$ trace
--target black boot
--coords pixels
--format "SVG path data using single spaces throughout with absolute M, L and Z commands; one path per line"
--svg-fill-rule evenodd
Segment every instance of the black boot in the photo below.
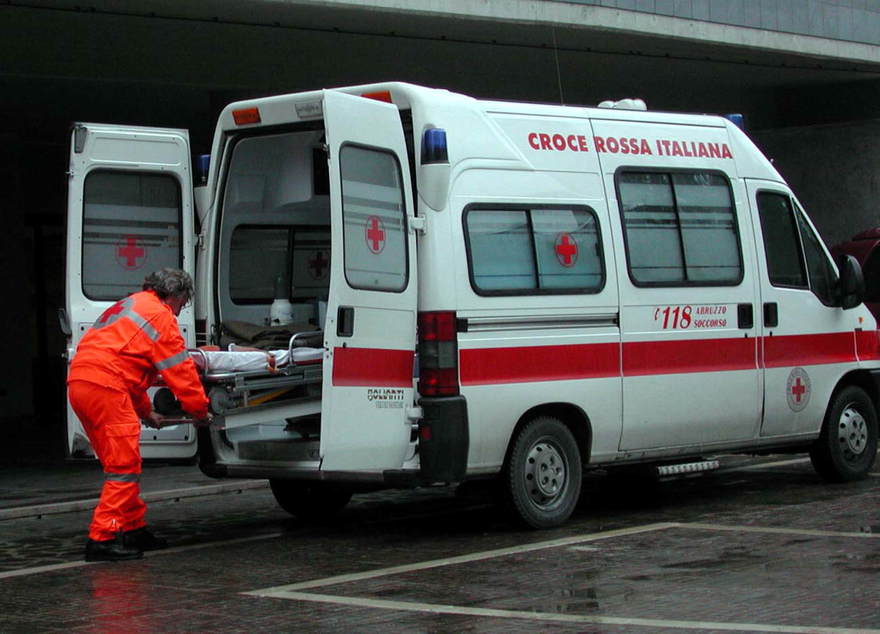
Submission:
M 85 561 L 118 561 L 138 559 L 142 558 L 143 554 L 142 550 L 134 546 L 126 545 L 120 532 L 115 539 L 97 541 L 90 539 L 87 542 L 85 550 Z
M 156 536 L 145 527 L 123 532 L 123 543 L 127 546 L 135 548 L 144 551 L 150 551 L 168 548 L 168 542 L 163 538 Z

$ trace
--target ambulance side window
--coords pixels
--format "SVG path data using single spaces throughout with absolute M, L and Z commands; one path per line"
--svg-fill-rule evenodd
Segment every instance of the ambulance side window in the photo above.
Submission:
M 821 240 L 808 224 L 802 210 L 796 208 L 795 212 L 800 232 L 809 276 L 810 288 L 823 304 L 830 306 L 834 305 L 834 290 L 837 279 L 836 274 L 822 247 Z
M 743 278 L 742 258 L 732 195 L 728 180 L 721 173 L 680 171 L 656 171 L 646 172 L 620 171 L 616 177 L 630 276 L 636 286 L 737 285 Z
M 393 153 L 346 144 L 340 151 L 340 165 L 342 184 L 342 207 L 344 238 L 344 267 L 346 279 L 352 288 L 398 292 L 405 289 L 408 281 L 408 262 L 405 211 L 401 171 L 396 157 Z
M 799 234 L 797 225 L 789 196 L 785 194 L 768 192 L 760 192 L 757 196 L 759 214 L 764 242 L 769 281 L 774 286 L 805 289 L 809 287 L 802 255 Z
M 595 293 L 603 289 L 605 276 L 598 222 L 592 209 L 585 207 L 571 207 L 473 204 L 464 209 L 464 222 L 471 282 L 476 293 L 483 295 Z
M 182 264 L 181 229 L 181 189 L 177 180 L 169 175 L 103 170 L 94 170 L 85 177 L 83 202 L 82 283 L 84 295 L 93 300 L 115 301 L 140 288 L 146 273 L 166 267 L 179 268 Z

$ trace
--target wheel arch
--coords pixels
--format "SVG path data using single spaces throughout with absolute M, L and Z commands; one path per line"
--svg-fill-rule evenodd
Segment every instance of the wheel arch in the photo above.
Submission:
M 855 386 L 864 390 L 874 404 L 875 410 L 880 411 L 880 370 L 876 371 L 857 369 L 846 373 L 840 378 L 831 394 L 826 410 L 831 407 L 835 397 L 841 390 L 849 386 Z
M 508 439 L 504 462 L 505 467 L 509 462 L 514 441 L 528 422 L 540 416 L 550 416 L 558 419 L 567 427 L 574 437 L 581 455 L 582 467 L 589 463 L 593 437 L 592 428 L 589 417 L 583 409 L 576 405 L 564 402 L 553 402 L 537 405 L 525 411 L 517 421 Z

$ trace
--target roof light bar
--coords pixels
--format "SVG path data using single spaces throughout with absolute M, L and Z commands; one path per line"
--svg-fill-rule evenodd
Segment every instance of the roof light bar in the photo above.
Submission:
M 448 158 L 447 139 L 445 130 L 440 128 L 431 128 L 424 131 L 422 139 L 421 152 L 421 165 L 443 163 L 448 163 Z
M 379 91 L 366 93 L 361 94 L 362 97 L 379 101 L 385 102 L 390 104 L 393 103 L 392 97 L 390 91 Z
M 742 130 L 745 130 L 744 115 L 740 113 L 732 113 L 724 115 L 724 118 L 728 120 Z
M 243 125 L 257 124 L 261 122 L 259 108 L 253 107 L 244 109 L 234 110 L 232 113 L 235 124 L 240 126 Z

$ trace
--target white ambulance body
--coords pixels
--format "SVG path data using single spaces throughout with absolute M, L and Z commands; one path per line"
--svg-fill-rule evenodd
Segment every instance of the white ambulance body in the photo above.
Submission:
M 199 431 L 200 466 L 211 476 L 269 478 L 280 505 L 298 515 L 335 510 L 359 490 L 502 477 L 510 506 L 525 523 L 539 528 L 563 522 L 575 508 L 583 469 L 658 465 L 668 474 L 712 467 L 703 457 L 726 452 L 809 451 L 819 472 L 831 480 L 862 478 L 872 465 L 877 450 L 877 323 L 859 300 L 861 273 L 852 260 L 837 268 L 790 189 L 742 131 L 724 118 L 613 108 L 590 108 L 480 101 L 441 90 L 389 83 L 263 98 L 231 104 L 220 115 L 213 146 L 198 248 L 196 321 L 201 343 L 220 344 L 243 324 L 266 325 L 279 277 L 302 330 L 321 330 L 322 362 L 285 377 L 230 376 L 206 384 L 216 416 L 213 427 Z M 190 271 L 187 156 L 172 160 L 173 132 L 143 131 L 122 139 L 88 124 L 79 159 L 103 176 L 151 173 L 177 182 L 179 198 L 179 258 Z M 128 157 L 141 141 L 169 150 L 169 156 Z M 104 137 L 110 156 L 84 158 Z M 74 333 L 102 310 L 99 302 L 75 324 Z M 141 243 L 119 238 L 114 262 L 127 262 L 118 250 Z M 153 181 L 140 182 L 142 200 Z

